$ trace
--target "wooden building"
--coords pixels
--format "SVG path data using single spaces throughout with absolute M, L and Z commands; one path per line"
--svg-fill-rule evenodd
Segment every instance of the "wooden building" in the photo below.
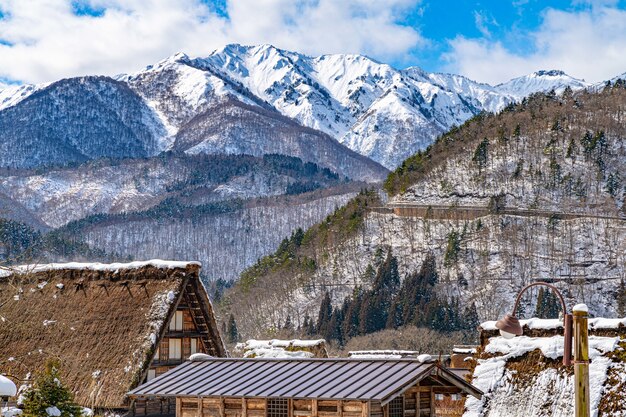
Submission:
M 220 336 L 211 304 L 199 277 L 200 263 L 191 262 L 153 261 L 122 264 L 90 264 L 78 263 L 25 266 L 0 271 L 0 371 L 22 381 L 42 369 L 51 358 L 59 362 L 62 380 L 74 394 L 76 403 L 97 410 L 128 410 L 130 405 L 126 393 L 141 383 L 155 378 L 183 362 L 194 353 L 204 353 L 218 357 L 227 356 Z M 156 398 L 150 402 L 140 401 L 133 404 L 134 412 L 140 414 L 174 414 L 176 401 Z
M 437 409 L 436 402 L 439 395 L 457 395 L 462 398 L 470 395 L 480 398 L 482 393 L 467 382 L 435 363 L 426 363 L 413 359 L 290 359 L 223 359 L 206 357 L 189 361 L 165 375 L 150 381 L 129 393 L 130 397 L 137 400 L 159 396 L 176 397 L 176 417 L 415 417 L 456 415 L 450 413 L 450 407 Z

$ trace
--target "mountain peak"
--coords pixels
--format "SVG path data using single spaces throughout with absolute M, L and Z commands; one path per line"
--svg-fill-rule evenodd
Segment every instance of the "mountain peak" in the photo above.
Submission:
M 554 70 L 540 70 L 533 73 L 532 76 L 541 77 L 560 77 L 565 76 L 570 77 L 564 71 L 560 70 L 556 70 L 552 69 Z

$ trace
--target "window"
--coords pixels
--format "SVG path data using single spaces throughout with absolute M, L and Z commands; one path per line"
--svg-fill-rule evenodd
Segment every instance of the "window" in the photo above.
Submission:
M 169 341 L 169 359 L 182 359 L 182 340 L 178 338 L 170 338 Z
M 176 311 L 174 315 L 172 317 L 169 326 L 169 330 L 172 331 L 182 331 L 183 329 L 183 311 Z
M 158 346 L 157 346 L 154 356 L 155 360 L 159 361 L 158 360 L 160 359 L 160 350 Z
M 462 396 L 459 394 L 451 394 L 451 399 L 454 401 L 458 401 L 462 400 Z
M 154 369 L 150 369 L 148 370 L 147 381 L 149 381 L 155 378 L 156 376 L 156 370 Z
M 288 417 L 288 399 L 281 399 L 276 398 L 272 399 L 267 399 L 267 417 Z
M 444 400 L 444 394 L 435 394 L 435 400 L 441 401 Z
M 191 338 L 190 343 L 191 343 L 191 347 L 190 350 L 191 354 L 193 354 L 197 353 L 197 339 L 195 338 Z
M 403 396 L 400 396 L 395 398 L 389 402 L 389 417 L 403 417 L 404 405 Z

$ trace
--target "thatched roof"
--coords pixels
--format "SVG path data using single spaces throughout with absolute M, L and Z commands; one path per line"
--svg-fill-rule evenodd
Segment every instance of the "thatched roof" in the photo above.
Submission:
M 157 343 L 164 331 L 164 325 L 172 313 L 186 285 L 191 282 L 198 288 L 203 288 L 199 281 L 199 263 L 155 261 L 124 264 L 56 264 L 19 267 L 11 271 L 3 271 L 0 281 L 0 371 L 21 378 L 42 369 L 48 358 L 60 359 L 63 382 L 74 392 L 76 402 L 85 406 L 101 408 L 117 408 L 125 405 L 125 394 L 143 380 Z M 218 334 L 210 303 L 205 296 L 200 297 L 212 320 L 210 330 Z M 220 339 L 219 351 L 223 354 L 223 346 Z
M 572 366 L 566 367 L 562 364 L 564 345 L 562 321 L 556 320 L 530 319 L 521 321 L 525 335 L 509 339 L 502 338 L 495 327 L 495 321 L 481 324 L 481 344 L 475 356 L 472 383 L 485 393 L 481 400 L 467 399 L 465 417 L 520 417 L 549 415 L 553 417 L 568 417 L 574 414 L 574 378 Z M 622 377 L 626 371 L 626 319 L 612 319 L 594 318 L 589 320 L 590 386 L 590 402 L 592 414 L 610 417 L 624 416 L 623 411 L 626 407 L 626 380 Z

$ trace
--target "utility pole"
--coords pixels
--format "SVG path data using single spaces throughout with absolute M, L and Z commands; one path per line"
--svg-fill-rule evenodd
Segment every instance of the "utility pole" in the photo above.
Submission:
M 588 333 L 588 307 L 584 304 L 579 304 L 573 307 L 574 352 L 575 393 L 575 415 L 578 417 L 590 417 L 589 368 Z

